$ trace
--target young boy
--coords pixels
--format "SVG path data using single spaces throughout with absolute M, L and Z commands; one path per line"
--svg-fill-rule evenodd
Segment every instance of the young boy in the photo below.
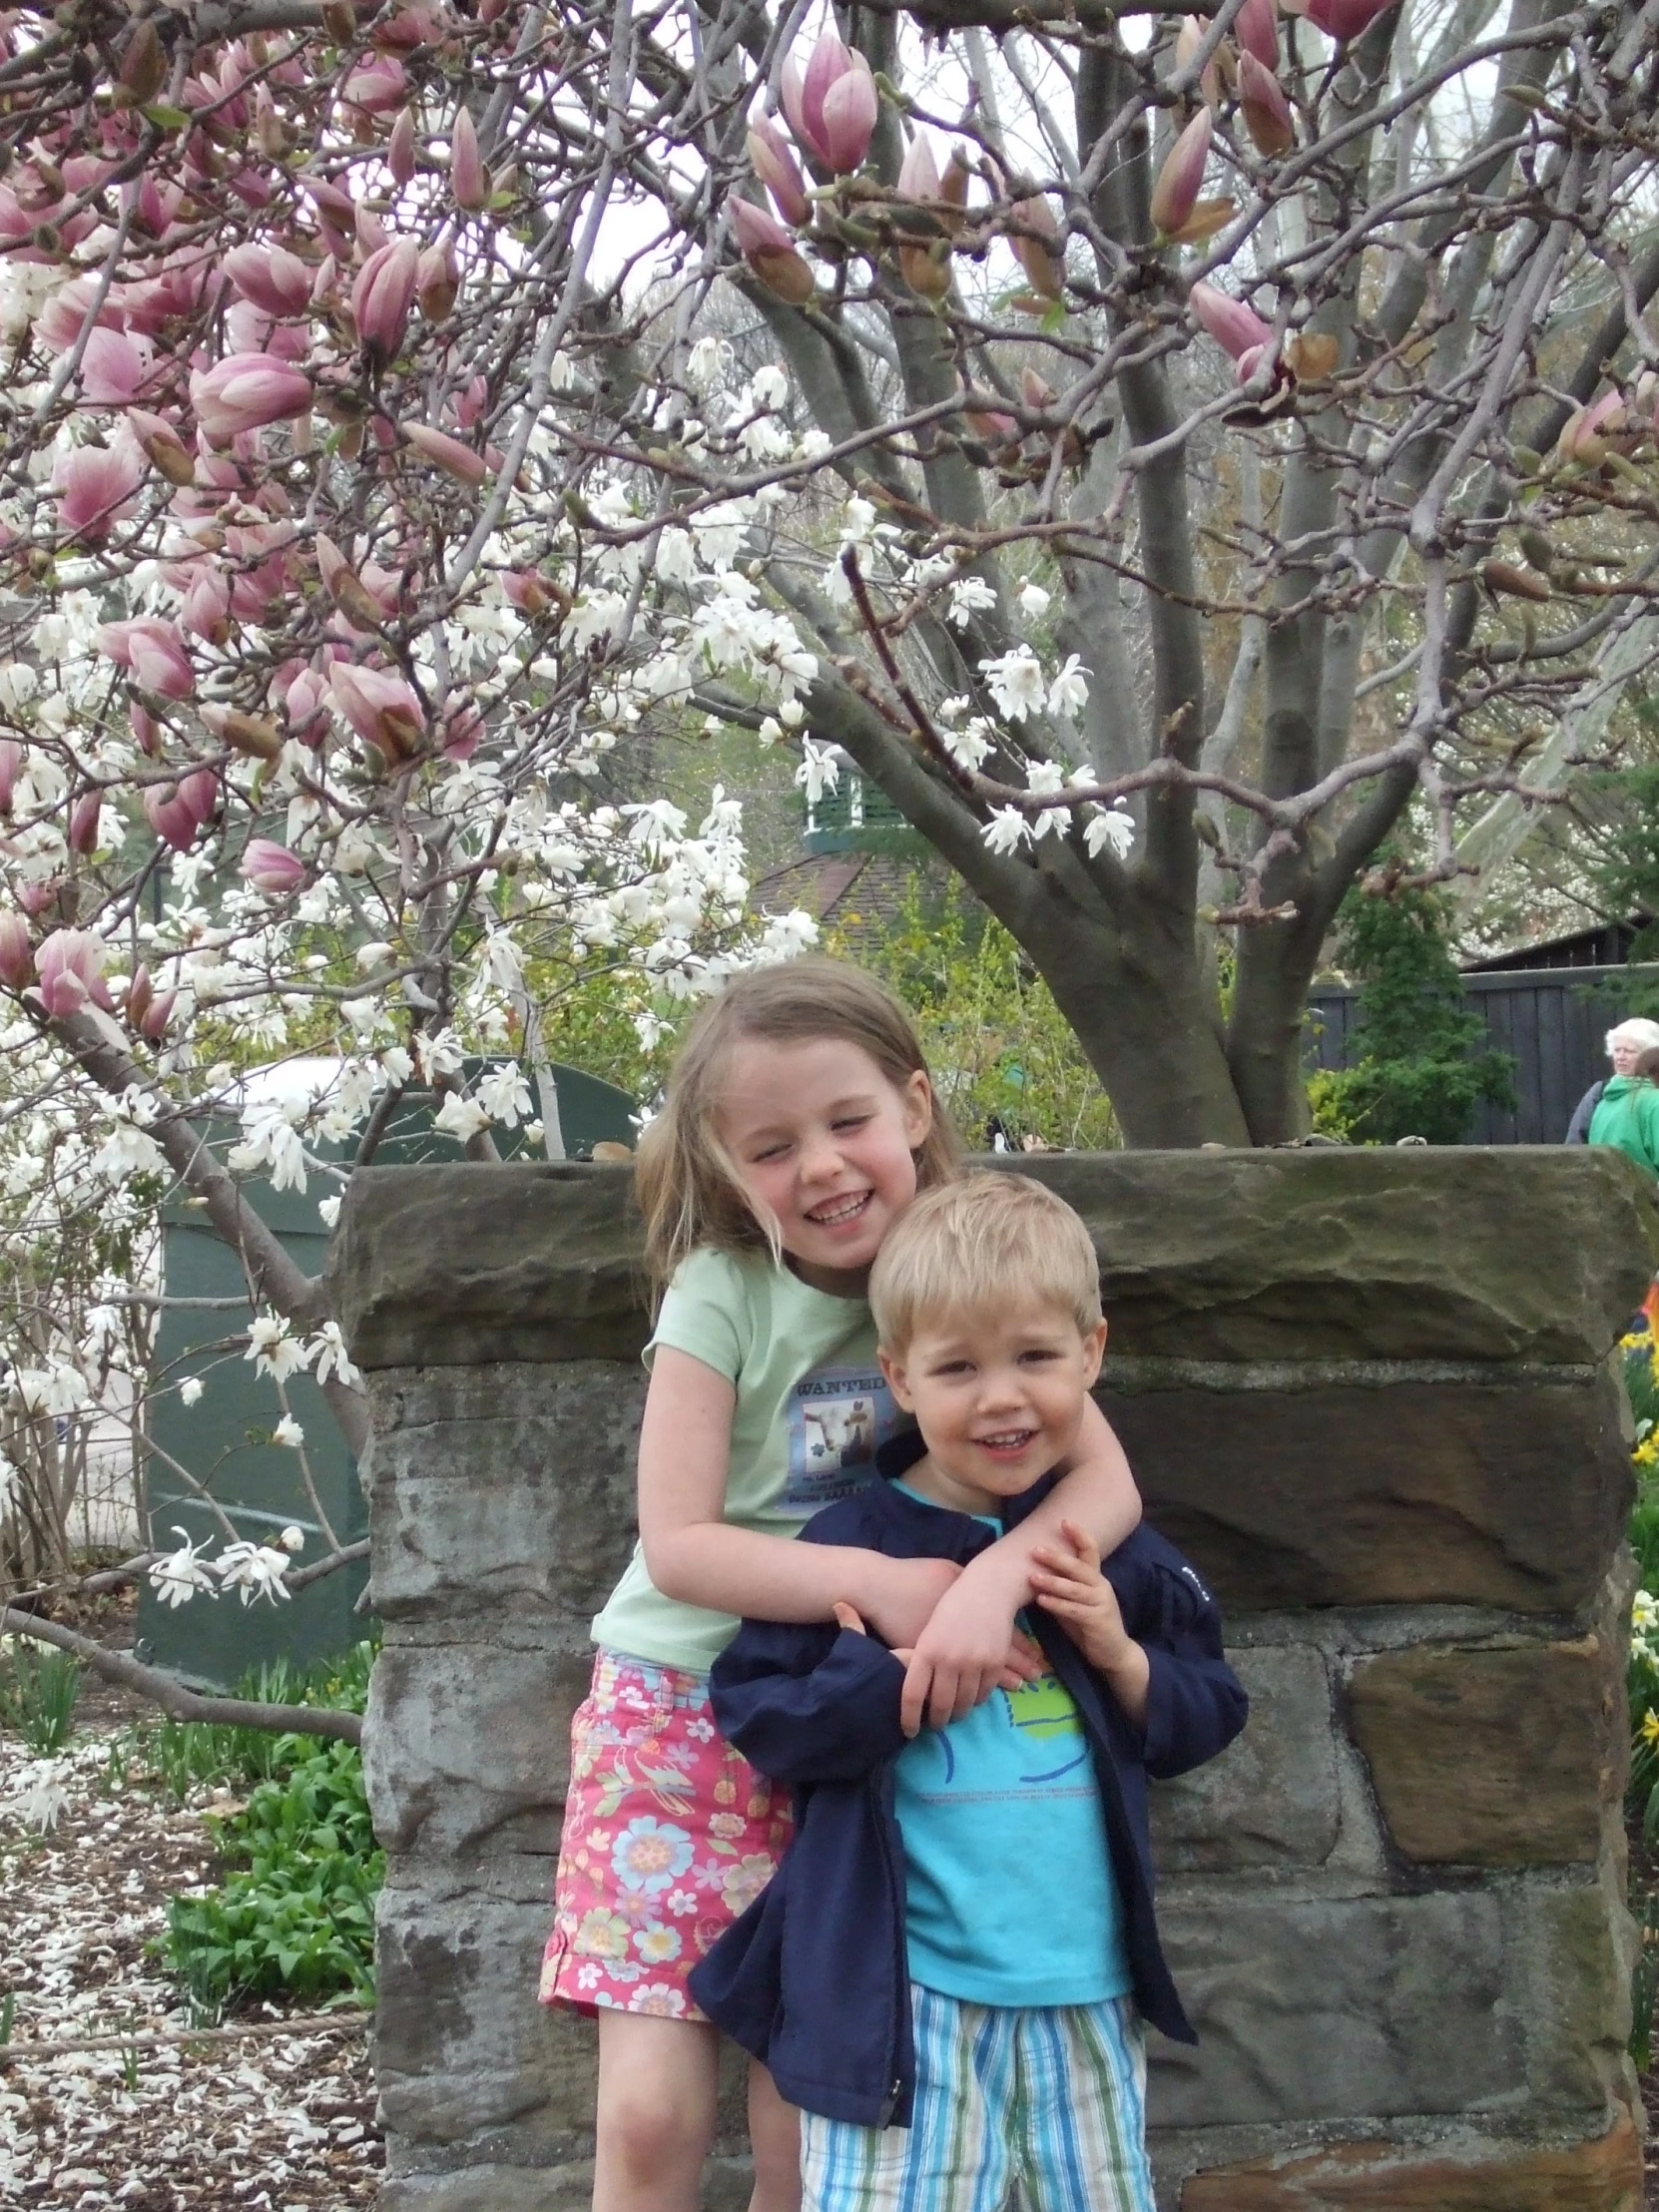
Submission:
M 1142 1528 L 1102 1564 L 1082 1530 L 1066 1523 L 1066 1547 L 1035 1554 L 1031 1659 L 967 1717 L 907 1742 L 898 1717 L 904 1665 L 841 1606 L 838 1627 L 748 1622 L 713 1669 L 714 1713 L 727 1736 L 761 1772 L 796 1787 L 798 1832 L 778 1876 L 690 1977 L 698 2005 L 771 2070 L 781 2092 L 803 2109 L 804 2212 L 998 2212 L 1017 2180 L 1033 2212 L 1154 2212 L 1144 2140 L 1143 2016 L 1177 2039 L 1195 2041 L 1162 1955 L 1154 1918 L 1146 1778 L 1179 1774 L 1216 1755 L 1245 1725 L 1246 1697 L 1223 1659 L 1217 1610 L 1196 1573 L 1167 1542 Z M 813 1518 L 800 1539 L 965 1562 L 1039 1502 L 1076 1438 L 1105 1344 L 1096 1259 L 1084 1225 L 1065 1203 L 1027 1177 L 981 1174 L 922 1195 L 887 1234 L 869 1284 L 884 1373 L 920 1430 L 880 1447 L 876 1480 Z

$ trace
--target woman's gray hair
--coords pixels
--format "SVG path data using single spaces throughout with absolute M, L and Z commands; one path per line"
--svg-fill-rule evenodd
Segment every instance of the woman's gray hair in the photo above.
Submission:
M 1631 1017 L 1617 1024 L 1606 1033 L 1604 1044 L 1607 1055 L 1611 1056 L 1617 1042 L 1626 1042 L 1644 1050 L 1659 1049 L 1659 1022 L 1641 1017 Z

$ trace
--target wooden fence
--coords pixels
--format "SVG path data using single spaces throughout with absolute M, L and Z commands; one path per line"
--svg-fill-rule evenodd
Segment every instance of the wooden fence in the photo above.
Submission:
M 1659 964 L 1475 973 L 1463 976 L 1466 1007 L 1483 1019 L 1490 1048 L 1512 1056 L 1517 1104 L 1513 1111 L 1479 1105 L 1470 1141 L 1477 1144 L 1553 1143 L 1562 1140 L 1576 1103 L 1590 1084 L 1610 1073 L 1604 1050 L 1604 1033 L 1628 1012 L 1632 985 L 1639 982 L 1649 992 L 1659 981 Z M 1353 1064 L 1360 1056 L 1355 991 L 1318 985 L 1308 993 L 1308 1066 L 1334 1069 Z

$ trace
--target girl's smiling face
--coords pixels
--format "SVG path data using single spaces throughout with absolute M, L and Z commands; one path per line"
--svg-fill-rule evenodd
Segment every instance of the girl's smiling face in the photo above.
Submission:
M 860 1295 L 885 1233 L 916 1193 L 915 1152 L 931 1127 L 932 1101 L 928 1078 L 918 1069 L 896 1086 L 861 1047 L 841 1038 L 826 1037 L 789 1045 L 746 1039 L 733 1049 L 716 1128 L 762 1226 L 775 1219 L 791 1268 L 809 1286 L 839 1295 Z

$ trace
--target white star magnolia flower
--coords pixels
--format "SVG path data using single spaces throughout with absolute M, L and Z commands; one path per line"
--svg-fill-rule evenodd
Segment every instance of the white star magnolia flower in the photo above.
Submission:
M 37 1763 L 25 1789 L 11 1803 L 21 1826 L 30 1832 L 43 1835 L 55 1830 L 69 1799 L 61 1780 L 62 1764 L 56 1760 Z
M 531 1111 L 533 1103 L 530 1088 L 517 1063 L 507 1063 L 484 1074 L 476 1085 L 476 1098 L 491 1120 L 512 1128 Z
M 304 1441 L 304 1431 L 301 1425 L 289 1415 L 284 1415 L 278 1422 L 273 1432 L 273 1442 L 285 1448 L 298 1449 Z
M 347 1355 L 338 1321 L 328 1320 L 322 1324 L 309 1346 L 316 1359 L 316 1379 L 319 1384 L 324 1383 L 333 1376 L 343 1386 L 352 1387 L 361 1383 L 360 1374 Z
M 162 1601 L 174 1610 L 190 1601 L 198 1590 L 214 1591 L 216 1586 L 212 1575 L 198 1555 L 207 1546 L 192 1544 L 184 1529 L 175 1525 L 172 1532 L 181 1538 L 181 1548 L 152 1562 L 148 1572 L 151 1586 Z
M 1103 846 L 1109 845 L 1118 857 L 1125 857 L 1134 844 L 1135 827 L 1132 817 L 1120 802 L 1108 811 L 1096 811 L 1089 818 L 1084 829 L 1085 846 L 1091 857 L 1097 855 Z
M 955 626 L 966 627 L 973 613 L 993 608 L 997 604 L 995 590 L 982 578 L 969 576 L 953 583 L 950 588 L 947 620 Z
M 278 1542 L 284 1551 L 291 1555 L 296 1555 L 304 1548 L 305 1538 L 304 1532 L 296 1525 L 288 1524 L 281 1532 Z
M 275 1603 L 289 1596 L 282 1579 L 291 1563 L 286 1551 L 240 1540 L 226 1546 L 212 1565 L 219 1576 L 222 1590 L 237 1589 L 245 1606 L 262 1595 Z
M 331 1231 L 336 1226 L 342 1202 L 340 1196 L 333 1196 L 320 1199 L 317 1203 L 317 1212 L 324 1226 Z
M 188 1407 L 196 1405 L 202 1398 L 205 1386 L 202 1378 L 192 1376 L 187 1378 L 180 1383 L 178 1393 L 181 1403 Z
M 995 811 L 982 827 L 981 835 L 991 851 L 1000 853 L 1012 851 L 1031 839 L 1031 827 L 1026 817 L 1016 808 L 1007 806 Z
M 1043 588 L 1033 583 L 1026 583 L 1016 596 L 1016 604 L 1021 612 L 1029 619 L 1038 619 L 1048 610 L 1052 596 Z
M 429 1084 L 439 1077 L 458 1073 L 464 1064 L 464 1051 L 453 1028 L 446 1028 L 431 1037 L 423 1034 L 415 1038 L 415 1052 L 423 1080 Z
M 1072 653 L 1049 687 L 1048 708 L 1050 714 L 1073 720 L 1086 704 L 1088 696 L 1087 670 L 1082 669 L 1079 656 Z
M 255 1362 L 257 1373 L 270 1375 L 276 1382 L 283 1382 L 293 1375 L 307 1370 L 312 1356 L 311 1349 L 290 1337 L 287 1317 L 267 1314 L 255 1318 L 249 1329 L 249 1346 L 243 1358 Z
M 451 1090 L 444 1094 L 433 1123 L 434 1128 L 455 1137 L 462 1145 L 488 1126 L 490 1116 L 476 1101 Z
M 1040 666 L 1034 654 L 1025 648 L 1014 648 L 998 658 L 982 660 L 979 665 L 994 703 L 1000 712 L 1013 721 L 1023 721 L 1028 713 L 1042 710 L 1046 694 L 1046 688 Z
M 63 1417 L 87 1405 L 90 1394 L 86 1381 L 79 1371 L 58 1361 L 48 1368 L 16 1370 L 11 1377 L 11 1388 L 27 1414 L 34 1416 Z
M 809 804 L 816 805 L 827 790 L 832 793 L 838 788 L 839 764 L 832 749 L 820 747 L 810 737 L 802 740 L 803 762 L 796 772 L 794 782 L 805 791 Z
M 306 1187 L 306 1169 L 302 1139 L 283 1109 L 265 1106 L 245 1120 L 243 1140 L 229 1149 L 226 1163 L 235 1174 L 267 1175 L 275 1191 L 290 1189 L 303 1193 Z

